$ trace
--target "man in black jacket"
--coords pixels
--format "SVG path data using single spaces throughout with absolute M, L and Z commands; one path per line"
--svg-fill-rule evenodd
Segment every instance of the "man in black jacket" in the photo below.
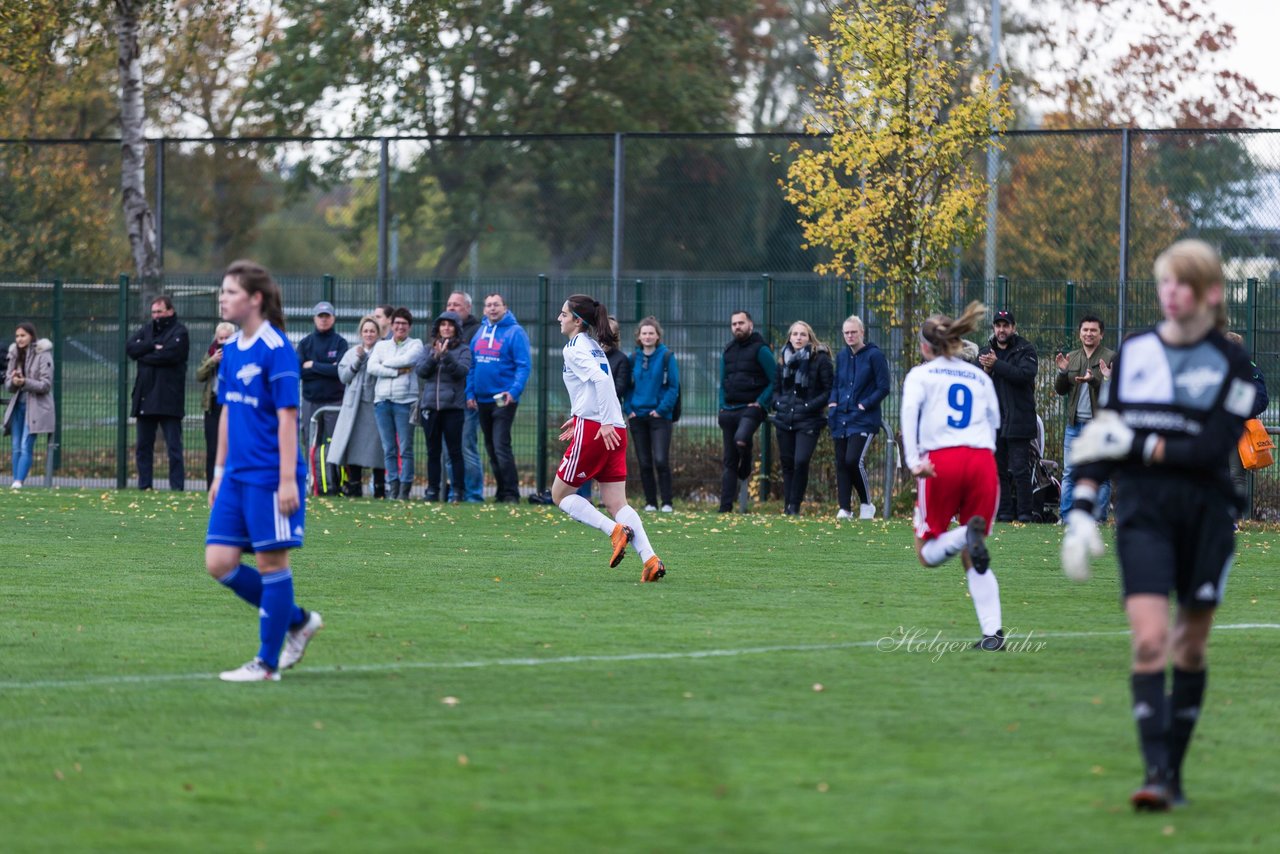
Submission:
M 996 457 L 1001 493 L 997 521 L 1011 521 L 1015 518 L 1021 522 L 1032 522 L 1032 474 L 1030 456 L 1031 443 L 1037 435 L 1034 389 L 1039 357 L 1033 344 L 1017 334 L 1013 313 L 1006 309 L 995 312 L 993 323 L 993 336 L 979 355 L 979 363 L 990 376 L 995 387 L 1000 407 L 1001 425 L 996 438 Z
M 764 420 L 772 397 L 776 368 L 773 356 L 762 336 L 754 330 L 753 320 L 748 312 L 739 309 L 730 316 L 733 339 L 725 348 L 721 361 L 718 423 L 722 431 L 724 445 L 722 479 L 719 512 L 731 512 L 739 481 L 750 477 L 753 463 L 753 436 Z
M 348 341 L 334 330 L 335 316 L 334 306 L 328 301 L 320 301 L 313 311 L 315 329 L 298 343 L 297 354 L 301 368 L 302 398 L 299 414 L 299 423 L 303 452 L 308 455 L 312 440 L 311 432 L 312 418 L 318 408 L 327 406 L 338 407 L 342 404 L 345 388 L 338 376 L 337 366 L 348 348 Z M 316 446 L 322 445 L 326 438 L 331 437 L 337 422 L 338 409 L 320 414 L 317 425 Z M 335 495 L 338 486 L 336 466 L 330 466 L 322 492 Z
M 137 424 L 136 464 L 138 472 L 138 487 L 143 490 L 152 489 L 154 444 L 158 427 L 163 432 L 168 456 L 170 489 L 183 491 L 185 483 L 182 435 L 182 420 L 185 413 L 185 386 L 189 347 L 189 335 L 186 327 L 177 319 L 173 301 L 167 296 L 159 296 L 151 304 L 151 322 L 142 326 L 127 342 L 126 353 L 139 364 L 132 396 L 132 414 Z

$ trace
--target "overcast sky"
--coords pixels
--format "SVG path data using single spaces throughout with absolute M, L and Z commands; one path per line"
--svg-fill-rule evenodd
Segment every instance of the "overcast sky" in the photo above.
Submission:
M 1265 90 L 1280 98 L 1280 58 L 1276 38 L 1280 31 L 1280 7 L 1271 0 L 1214 0 L 1213 8 L 1220 19 L 1234 26 L 1238 40 L 1233 50 L 1233 69 L 1250 78 Z

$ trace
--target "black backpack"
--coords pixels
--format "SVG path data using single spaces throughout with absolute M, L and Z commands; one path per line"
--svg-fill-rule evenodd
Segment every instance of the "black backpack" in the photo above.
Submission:
M 680 421 L 682 410 L 682 388 L 677 388 L 677 397 L 673 408 L 671 420 L 674 423 Z M 665 389 L 668 385 L 668 373 L 670 361 L 673 357 L 672 351 L 668 349 L 665 354 L 663 368 L 662 387 Z

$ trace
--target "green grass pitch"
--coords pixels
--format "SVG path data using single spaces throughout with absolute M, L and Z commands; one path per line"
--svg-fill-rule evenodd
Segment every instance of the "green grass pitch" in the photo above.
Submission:
M 242 663 L 256 651 L 256 616 L 203 572 L 204 495 L 31 490 L 0 495 L 0 849 L 7 851 L 1011 851 L 1280 851 L 1280 825 L 1269 807 L 1280 795 L 1276 742 L 1280 608 L 1273 531 L 1245 531 L 1211 646 L 1208 698 L 1185 773 L 1191 808 L 1164 815 L 1133 815 L 1126 800 L 1140 773 L 1127 687 L 1127 640 L 1110 550 L 1090 584 L 1073 586 L 1058 571 L 1055 527 L 999 525 L 991 545 L 1008 627 L 1029 639 L 1020 651 L 994 654 L 962 650 L 980 634 L 958 563 L 930 570 L 916 564 L 906 522 L 835 523 L 830 515 L 783 518 L 771 506 L 749 516 L 645 515 L 651 538 L 670 571 L 659 584 L 641 585 L 634 552 L 615 570 L 607 569 L 607 538 L 550 509 L 319 500 L 309 506 L 306 547 L 293 560 L 299 602 L 322 611 L 327 624 L 301 665 L 278 684 L 227 685 L 212 674 Z

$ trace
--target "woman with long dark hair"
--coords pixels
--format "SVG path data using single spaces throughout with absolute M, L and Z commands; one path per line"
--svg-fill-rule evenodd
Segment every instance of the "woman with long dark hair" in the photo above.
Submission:
M 12 395 L 4 414 L 4 430 L 12 436 L 13 489 L 21 489 L 31 467 L 36 435 L 54 433 L 56 422 L 55 406 L 52 393 L 53 375 L 52 342 L 47 339 L 37 339 L 34 324 L 23 322 L 16 327 L 14 343 L 9 346 L 4 386 Z
M 206 568 L 210 574 L 258 611 L 260 646 L 257 655 L 241 667 L 220 673 L 221 680 L 232 682 L 279 681 L 280 672 L 297 664 L 314 634 L 324 626 L 320 614 L 295 605 L 289 551 L 303 546 L 306 465 L 298 446 L 297 416 L 300 399 L 300 365 L 286 334 L 279 288 L 264 267 L 250 261 L 237 261 L 228 268 L 220 290 L 219 305 L 223 319 L 238 325 L 241 330 L 228 341 L 219 370 L 219 400 L 222 406 L 213 482 L 209 491 L 210 515 L 206 540 Z M 254 551 L 257 569 L 240 563 L 244 551 Z
M 561 331 L 569 340 L 563 350 L 565 364 L 563 378 L 571 400 L 571 416 L 559 438 L 571 441 L 557 470 L 552 490 L 553 502 L 571 517 L 610 536 L 612 548 L 609 567 L 616 567 L 624 557 L 628 543 L 632 543 L 644 562 L 641 582 L 657 581 L 666 574 L 665 566 L 650 544 L 639 514 L 626 503 L 626 424 L 609 369 L 604 345 L 616 343 L 606 307 L 588 295 L 576 294 L 566 300 L 558 316 Z M 599 511 L 589 500 L 576 493 L 581 484 L 594 477 L 600 483 L 603 502 L 612 519 Z
M 418 359 L 416 370 L 421 382 L 419 402 L 419 412 L 427 442 L 428 456 L 428 482 L 425 501 L 439 501 L 442 496 L 442 448 L 447 447 L 451 465 L 450 482 L 459 485 L 465 483 L 465 468 L 462 450 L 462 437 L 466 408 L 466 380 L 472 364 L 472 352 L 461 336 L 462 320 L 456 312 L 445 311 L 435 320 L 430 338 Z M 461 486 L 453 492 L 450 503 L 458 503 L 461 499 Z

